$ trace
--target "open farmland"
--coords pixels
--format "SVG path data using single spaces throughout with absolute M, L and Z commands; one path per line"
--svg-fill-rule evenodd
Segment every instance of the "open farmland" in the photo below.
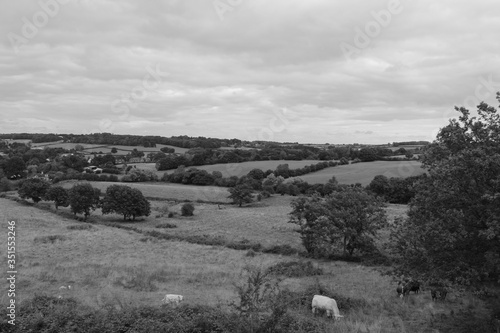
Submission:
M 220 171 L 224 177 L 236 176 L 240 177 L 245 175 L 253 169 L 260 169 L 264 171 L 276 169 L 279 164 L 288 164 L 290 169 L 301 168 L 308 165 L 324 162 L 319 160 L 304 160 L 300 161 L 294 160 L 268 160 L 266 161 L 254 161 L 238 163 L 216 164 L 211 165 L 193 166 L 198 169 L 205 170 L 210 173 L 214 171 Z M 130 165 L 136 165 L 137 168 L 156 171 L 155 164 L 153 163 L 139 163 L 135 164 L 127 164 Z M 174 172 L 176 170 L 168 170 L 164 171 L 157 171 L 157 174 L 161 177 L 165 172 L 170 173 Z
M 175 152 L 182 154 L 189 150 L 185 148 L 176 147 L 168 145 L 157 144 L 156 147 L 129 146 L 119 145 L 109 145 L 95 144 L 77 143 L 52 142 L 48 143 L 32 143 L 32 148 L 39 148 L 43 149 L 45 147 L 70 149 L 74 149 L 76 145 L 80 145 L 84 147 L 83 153 L 88 154 L 94 152 L 98 153 L 101 152 L 104 154 L 111 153 L 112 148 L 117 148 L 117 155 L 125 155 L 129 153 L 134 149 L 144 152 L 146 154 L 152 152 L 159 152 L 161 148 L 166 147 L 175 149 Z
M 109 307 L 119 311 L 129 307 L 144 306 L 160 307 L 163 296 L 167 293 L 182 294 L 185 298 L 184 303 L 190 305 L 219 306 L 226 311 L 230 309 L 229 303 L 239 300 L 234 285 L 244 281 L 241 272 L 245 266 L 266 267 L 282 262 L 304 260 L 299 258 L 259 253 L 248 257 L 245 252 L 218 246 L 207 246 L 148 237 L 136 232 L 100 225 L 98 221 L 119 220 L 118 216 L 108 215 L 103 220 L 97 211 L 91 216 L 92 223 L 78 223 L 68 214 L 56 214 L 29 204 L 19 203 L 0 198 L 0 205 L 5 218 L 1 223 L 2 230 L 7 230 L 7 220 L 15 220 L 19 230 L 17 242 L 19 276 L 17 282 L 18 288 L 23 290 L 16 299 L 21 303 L 36 294 L 67 298 L 72 297 L 83 304 L 98 309 Z M 290 278 L 282 275 L 281 287 L 294 292 L 300 292 L 319 284 L 356 304 L 349 309 L 340 309 L 345 318 L 337 323 L 322 317 L 315 317 L 329 328 L 318 332 L 338 331 L 343 332 L 432 332 L 432 318 L 440 318 L 472 305 L 477 309 L 483 305 L 472 297 L 458 298 L 452 294 L 446 303 L 433 303 L 428 291 L 402 300 L 396 297 L 395 284 L 392 279 L 374 269 L 357 264 L 336 261 L 310 260 L 314 266 L 322 270 L 321 275 Z M 197 205 L 194 217 L 168 219 L 180 229 L 168 229 L 165 233 L 178 232 L 209 233 L 216 232 L 230 238 L 253 237 L 261 241 L 272 240 L 276 243 L 298 244 L 298 235 L 292 235 L 292 228 L 287 227 L 284 214 L 291 198 L 277 196 L 268 201 L 267 205 L 220 210 L 215 210 L 213 205 Z M 288 309 L 295 318 L 312 318 L 308 304 Z M 163 223 L 162 219 L 151 216 L 140 222 L 123 224 L 145 229 L 156 223 Z M 4 292 L 0 297 L 2 305 L 9 300 Z M 397 215 L 402 208 L 397 207 L 391 211 Z M 47 207 L 48 203 L 42 202 L 40 207 Z M 71 289 L 60 289 L 70 284 Z M 5 256 L 0 260 L 6 266 Z
M 227 198 L 229 194 L 227 188 L 211 186 L 200 186 L 164 183 L 160 182 L 158 183 L 119 183 L 119 185 L 126 185 L 138 189 L 143 193 L 145 197 L 166 200 L 181 200 L 198 201 L 228 203 L 231 201 Z M 113 182 L 90 182 L 94 188 L 99 188 L 103 194 L 108 186 L 118 184 Z M 77 181 L 66 181 L 59 184 L 65 188 L 70 189 Z
M 384 175 L 388 177 L 402 177 L 402 178 L 424 174 L 425 170 L 421 168 L 421 163 L 418 161 L 375 161 L 373 162 L 368 162 L 345 165 L 340 165 L 335 167 L 331 167 L 312 173 L 306 175 L 300 176 L 301 179 L 311 184 L 318 183 L 325 183 L 334 176 L 340 184 L 351 184 L 360 183 L 364 186 L 368 185 L 376 175 Z

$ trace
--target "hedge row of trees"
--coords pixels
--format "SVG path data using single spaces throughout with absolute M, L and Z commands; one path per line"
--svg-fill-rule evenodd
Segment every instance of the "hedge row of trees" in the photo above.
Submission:
M 254 190 L 262 190 L 262 180 L 272 174 L 277 177 L 288 178 L 302 175 L 308 173 L 318 171 L 328 167 L 336 166 L 339 163 L 332 161 L 327 162 L 321 162 L 300 168 L 296 169 L 290 169 L 288 164 L 281 164 L 274 170 L 263 171 L 256 168 L 250 171 L 248 174 L 241 177 L 236 176 L 224 177 L 220 171 L 214 171 L 210 173 L 205 170 L 201 170 L 193 167 L 189 168 L 182 166 L 178 167 L 172 174 L 165 173 L 161 179 L 166 182 L 188 184 L 205 186 L 206 185 L 212 185 L 224 187 L 233 187 L 242 183 L 249 183 Z
M 123 215 L 124 220 L 128 219 L 134 221 L 136 217 L 145 216 L 149 216 L 151 211 L 149 201 L 145 198 L 140 190 L 123 185 L 110 185 L 101 201 L 101 190 L 92 187 L 90 183 L 77 183 L 71 189 L 67 190 L 61 186 L 51 186 L 50 182 L 42 178 L 33 177 L 25 180 L 21 182 L 18 192 L 19 196 L 24 199 L 31 199 L 35 204 L 42 200 L 53 201 L 56 208 L 70 206 L 71 211 L 76 215 L 83 214 L 85 221 L 96 208 L 101 208 L 103 214 L 109 214 L 113 213 Z

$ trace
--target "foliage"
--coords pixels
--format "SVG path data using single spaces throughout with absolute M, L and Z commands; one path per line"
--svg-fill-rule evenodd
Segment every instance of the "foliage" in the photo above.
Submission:
M 247 203 L 252 202 L 253 195 L 252 197 L 253 190 L 246 184 L 241 184 L 239 185 L 238 185 L 233 188 L 229 188 L 228 190 L 230 194 L 228 198 L 232 199 L 234 203 L 238 204 L 241 208 L 243 203 Z
M 114 213 L 123 215 L 123 219 L 135 220 L 136 217 L 145 216 L 149 216 L 151 210 L 149 201 L 143 196 L 142 192 L 138 189 L 123 185 L 111 185 L 106 189 L 106 193 L 102 202 L 102 214 L 109 214 Z
M 26 165 L 24 161 L 21 157 L 17 156 L 13 156 L 5 162 L 3 166 L 3 170 L 5 174 L 8 178 L 14 178 L 14 177 L 18 178 L 18 175 L 23 175 L 25 170 L 26 170 Z
M 400 178 L 394 177 L 388 178 L 383 175 L 379 175 L 375 176 L 366 189 L 384 198 L 384 200 L 390 203 L 401 204 L 408 204 L 413 197 L 415 196 L 417 183 L 421 180 L 423 180 L 428 176 L 425 174 L 418 176 L 413 176 L 405 178 Z
M 355 187 L 344 187 L 323 198 L 316 194 L 309 197 L 301 197 L 291 202 L 292 210 L 289 222 L 300 225 L 300 232 L 303 244 L 307 251 L 315 256 L 327 257 L 335 253 L 337 248 L 341 248 L 344 255 L 352 256 L 356 250 L 362 250 L 372 244 L 377 231 L 386 225 L 386 217 L 383 202 L 361 188 Z
M 74 214 L 84 214 L 84 219 L 85 221 L 92 211 L 98 208 L 100 204 L 100 190 L 92 187 L 89 183 L 76 183 L 69 191 L 69 202 L 71 210 Z
M 38 203 L 46 194 L 50 187 L 50 183 L 42 178 L 33 177 L 25 180 L 22 182 L 20 187 L 18 191 L 19 196 L 24 199 L 29 198 L 33 200 L 33 202 Z
M 12 188 L 11 182 L 5 177 L 2 177 L 0 180 L 0 192 L 6 192 L 11 190 Z
M 57 210 L 59 206 L 65 207 L 69 206 L 69 195 L 67 190 L 60 186 L 53 186 L 49 188 L 44 197 L 44 200 L 50 201 L 54 201 L 55 207 Z
M 156 181 L 158 180 L 158 176 L 153 171 L 149 170 L 145 170 L 136 168 L 132 168 L 131 171 L 129 171 L 127 175 L 122 178 L 123 183 L 124 182 L 141 182 L 152 181 Z
M 181 208 L 181 215 L 184 216 L 193 216 L 194 214 L 195 207 L 194 206 L 192 203 L 184 203 Z
M 478 107 L 478 117 L 471 117 L 468 109 L 455 107 L 460 114 L 459 119 L 452 119 L 447 126 L 440 130 L 434 143 L 428 146 L 424 153 L 423 162 L 429 170 L 429 177 L 420 183 L 417 189 L 417 194 L 410 207 L 408 221 L 398 221 L 391 235 L 393 252 L 398 258 L 398 271 L 404 273 L 422 277 L 429 280 L 444 280 L 459 284 L 480 284 L 490 281 L 500 282 L 500 189 L 500 117 L 495 108 L 489 106 L 482 102 Z M 496 97 L 500 102 L 500 93 Z

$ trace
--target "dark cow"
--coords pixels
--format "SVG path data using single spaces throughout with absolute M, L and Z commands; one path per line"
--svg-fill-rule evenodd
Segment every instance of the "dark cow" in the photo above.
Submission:
M 402 297 L 410 294 L 410 292 L 419 293 L 420 289 L 420 283 L 417 281 L 409 280 L 405 280 L 403 283 L 402 281 L 398 282 L 397 290 L 398 296 L 402 298 Z
M 444 301 L 448 293 L 446 289 L 442 287 L 435 287 L 431 289 L 431 296 L 433 301 L 439 300 Z
M 417 281 L 409 281 L 405 287 L 405 288 L 408 292 L 408 295 L 410 292 L 419 293 L 420 289 L 420 283 Z

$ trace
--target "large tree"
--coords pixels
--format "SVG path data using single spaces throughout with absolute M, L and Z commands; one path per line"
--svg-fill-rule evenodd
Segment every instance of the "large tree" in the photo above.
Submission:
M 300 197 L 291 203 L 293 209 L 290 215 L 290 222 L 300 225 L 300 232 L 303 244 L 307 251 L 318 256 L 328 256 L 334 254 L 340 250 L 343 255 L 353 255 L 355 251 L 370 247 L 378 230 L 386 225 L 386 217 L 383 202 L 372 194 L 359 187 L 340 187 L 326 198 L 316 194 L 309 197 Z
M 496 109 L 483 102 L 478 107 L 477 116 L 471 116 L 470 111 L 464 108 L 455 108 L 460 114 L 459 118 L 450 120 L 449 124 L 440 130 L 435 141 L 424 151 L 423 162 L 429 171 L 429 177 L 423 178 L 417 188 L 417 194 L 410 206 L 409 218 L 398 222 L 392 235 L 393 252 L 399 257 L 398 271 L 431 280 L 443 280 L 458 284 L 481 284 L 485 282 L 500 281 L 500 118 Z M 500 94 L 496 95 L 500 103 Z
M 236 185 L 235 187 L 231 188 L 228 189 L 228 190 L 230 194 L 228 198 L 232 199 L 234 204 L 235 203 L 236 203 L 241 207 L 243 203 L 247 203 L 252 202 L 253 195 L 252 197 L 253 190 L 248 184 L 244 183 L 242 184 Z
M 29 198 L 33 200 L 33 202 L 38 203 L 43 198 L 50 187 L 50 183 L 43 178 L 39 178 L 33 177 L 35 178 L 30 178 L 23 181 L 18 191 L 19 196 L 22 198 Z
M 89 183 L 76 183 L 69 191 L 69 202 L 71 210 L 74 214 L 84 214 L 84 219 L 86 220 L 93 210 L 97 209 L 100 204 L 100 190 L 92 187 Z
M 55 206 L 56 210 L 57 210 L 59 206 L 66 207 L 69 205 L 69 195 L 68 190 L 65 189 L 61 186 L 53 186 L 49 188 L 44 197 L 44 200 L 50 201 L 54 201 Z
M 123 215 L 123 220 L 130 219 L 135 220 L 136 217 L 143 216 L 149 216 L 151 210 L 149 201 L 145 198 L 140 190 L 122 185 L 112 185 L 107 188 L 102 204 L 102 213 L 107 214 L 114 213 Z

